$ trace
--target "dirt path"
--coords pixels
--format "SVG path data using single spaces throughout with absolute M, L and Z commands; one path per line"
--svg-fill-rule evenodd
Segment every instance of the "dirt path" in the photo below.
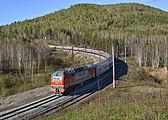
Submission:
M 8 96 L 9 97 L 4 98 L 0 98 L 0 111 L 2 111 L 13 108 L 19 106 L 23 105 L 30 102 L 34 101 L 49 95 L 52 94 L 50 88 L 50 86 L 48 85 L 43 87 L 42 87 L 31 90 L 16 94 Z

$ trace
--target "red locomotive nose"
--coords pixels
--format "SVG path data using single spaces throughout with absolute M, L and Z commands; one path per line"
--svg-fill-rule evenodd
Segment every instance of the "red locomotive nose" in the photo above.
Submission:
M 57 77 L 53 78 L 52 76 L 51 81 L 51 85 L 55 86 L 53 85 L 59 85 L 63 86 L 64 84 L 64 76 L 60 77 Z
M 64 93 L 65 92 L 64 85 L 64 76 L 59 76 L 56 74 L 55 74 L 51 76 L 51 81 L 50 79 L 51 83 L 52 89 L 51 87 L 52 92 L 57 93 Z

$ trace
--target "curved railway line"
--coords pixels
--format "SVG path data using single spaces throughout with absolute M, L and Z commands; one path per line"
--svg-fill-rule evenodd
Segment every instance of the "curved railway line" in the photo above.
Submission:
M 112 68 L 105 73 L 103 74 L 98 78 L 97 77 L 97 81 L 92 82 L 82 87 L 75 92 L 76 93 L 72 92 L 65 96 L 56 96 L 53 94 L 44 98 L 38 100 L 27 104 L 10 110 L 5 111 L 0 113 L 0 120 L 4 120 L 7 119 L 11 120 L 16 119 L 32 119 L 43 114 L 46 115 L 48 115 L 55 112 L 68 107 L 92 95 L 96 91 L 104 88 L 112 82 Z M 118 79 L 121 75 L 126 74 L 124 68 L 125 68 L 121 62 L 120 60 L 116 65 L 116 74 Z M 107 55 L 102 57 L 105 57 L 110 55 L 105 54 Z M 60 49 L 64 49 L 62 48 L 57 48 Z M 67 49 L 65 50 L 69 50 L 71 49 Z M 49 47 L 53 48 L 52 46 Z M 84 52 L 83 50 L 82 52 Z M 76 50 L 77 52 L 77 49 Z

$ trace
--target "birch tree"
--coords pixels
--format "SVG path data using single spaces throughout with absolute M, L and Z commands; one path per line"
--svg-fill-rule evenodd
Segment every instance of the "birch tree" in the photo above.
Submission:
M 21 66 L 22 56 L 23 48 L 21 44 L 18 44 L 17 46 L 16 53 L 17 51 L 16 56 L 17 54 L 18 67 L 20 76 L 23 78 L 23 76 L 21 70 Z
M 168 72 L 168 68 L 167 70 L 168 64 L 168 42 L 166 38 L 165 40 L 164 53 L 164 68 L 166 75 Z

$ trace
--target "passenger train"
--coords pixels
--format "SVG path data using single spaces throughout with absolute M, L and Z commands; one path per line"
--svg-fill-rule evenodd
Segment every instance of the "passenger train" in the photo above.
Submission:
M 56 94 L 62 95 L 68 92 L 73 90 L 78 86 L 82 84 L 84 84 L 91 81 L 92 80 L 96 80 L 96 78 L 102 74 L 110 69 L 112 65 L 112 59 L 110 55 L 103 51 L 100 51 L 91 49 L 81 48 L 73 47 L 73 50 L 76 51 L 89 53 L 97 55 L 105 58 L 106 59 L 98 63 L 91 65 L 87 66 L 83 66 L 71 68 L 69 68 L 63 71 L 61 70 L 56 71 L 52 74 L 50 79 L 52 92 L 53 92 Z M 66 46 L 59 46 L 51 45 L 48 47 L 55 49 L 61 49 L 68 50 L 72 50 L 72 47 Z

